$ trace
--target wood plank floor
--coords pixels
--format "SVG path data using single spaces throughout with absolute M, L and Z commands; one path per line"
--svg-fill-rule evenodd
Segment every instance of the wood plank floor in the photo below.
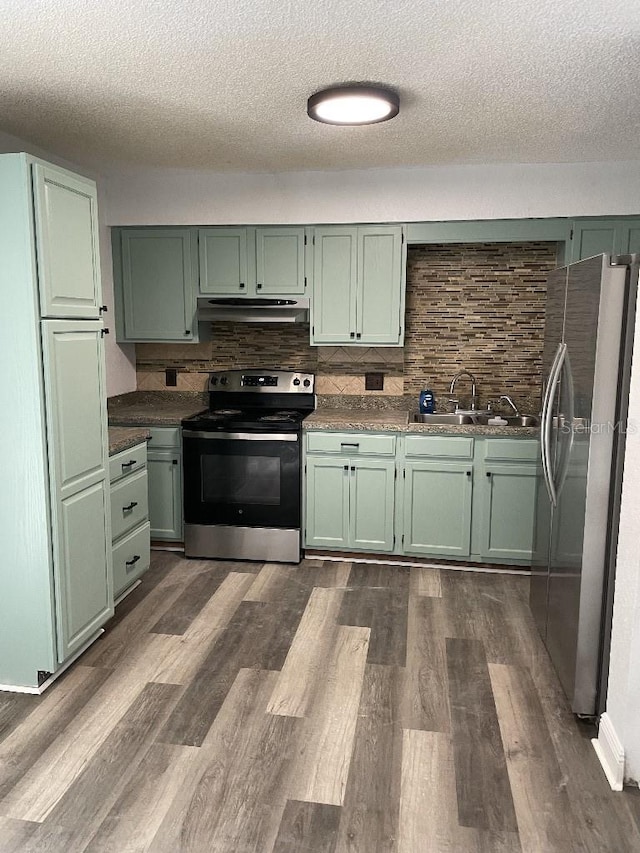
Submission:
M 152 566 L 139 588 L 121 603 L 104 636 L 42 697 L 0 693 L 0 853 L 385 853 L 546 852 L 640 851 L 640 792 L 611 793 L 588 739 L 593 732 L 572 716 L 527 607 L 528 577 L 306 560 L 299 566 L 185 560 L 175 553 L 154 552 Z

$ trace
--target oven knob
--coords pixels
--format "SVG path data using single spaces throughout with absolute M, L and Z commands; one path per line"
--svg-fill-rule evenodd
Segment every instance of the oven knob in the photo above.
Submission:
M 211 384 L 215 386 L 218 382 L 218 378 L 216 377 L 212 377 L 211 380 Z
M 298 378 L 294 378 L 293 381 L 293 385 L 297 386 L 300 385 L 300 379 Z
M 311 383 L 312 382 L 308 379 L 305 379 L 303 383 L 303 384 L 305 387 L 309 387 Z
M 228 384 L 228 380 L 226 376 L 223 376 L 220 380 L 221 385 L 225 386 L 226 385 Z

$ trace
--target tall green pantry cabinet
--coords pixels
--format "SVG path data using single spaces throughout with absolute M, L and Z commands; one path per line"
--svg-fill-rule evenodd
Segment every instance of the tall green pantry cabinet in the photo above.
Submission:
M 0 538 L 4 549 L 0 573 L 0 689 L 36 691 L 85 649 L 113 613 L 103 335 L 97 227 L 96 187 L 92 182 L 24 154 L 0 155 L 0 285 L 4 305 L 0 317 L 0 356 L 3 367 L 2 440 L 0 451 Z

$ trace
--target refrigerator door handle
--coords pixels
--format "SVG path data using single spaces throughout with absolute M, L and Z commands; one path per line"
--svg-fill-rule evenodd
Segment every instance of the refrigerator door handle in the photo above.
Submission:
M 555 508 L 557 501 L 557 494 L 553 479 L 550 455 L 551 447 L 551 429 L 553 421 L 553 407 L 558 385 L 558 381 L 567 351 L 566 344 L 560 343 L 549 376 L 541 427 L 541 446 L 544 478 L 551 503 Z
M 565 373 L 569 411 L 566 420 L 570 430 L 569 440 L 561 456 L 561 464 L 558 471 L 557 481 L 555 484 L 556 495 L 560 495 L 568 474 L 572 448 L 573 446 L 575 421 L 573 377 L 571 367 L 570 358 L 567 350 L 563 362 L 563 369 Z M 561 430 L 565 427 L 565 423 L 559 426 Z

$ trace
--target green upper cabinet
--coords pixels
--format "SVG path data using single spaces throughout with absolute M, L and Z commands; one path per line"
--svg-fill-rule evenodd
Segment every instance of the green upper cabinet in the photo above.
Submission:
M 199 290 L 202 295 L 263 297 L 274 296 L 303 295 L 305 290 L 305 227 L 246 227 L 204 227 L 198 231 L 200 265 Z
M 335 344 L 400 346 L 404 339 L 404 303 L 406 272 L 406 247 L 404 243 L 402 226 L 380 226 L 326 227 L 314 229 L 314 275 L 312 309 L 311 344 Z
M 625 254 L 640 251 L 640 219 L 628 218 L 610 218 L 608 219 L 580 219 L 574 221 L 571 249 L 571 260 L 576 261 L 602 253 Z
M 260 227 L 255 229 L 256 261 L 256 293 L 265 296 L 284 294 L 303 295 L 305 288 L 305 237 L 304 228 L 296 227 Z
M 341 227 L 314 228 L 314 261 L 311 344 L 322 344 L 355 343 L 357 319 L 356 312 L 357 284 L 357 228 Z
M 621 254 L 636 253 L 640 253 L 640 219 L 631 219 L 626 221 L 623 225 L 621 232 L 620 246 L 618 250 Z
M 201 293 L 223 295 L 245 295 L 249 292 L 247 227 L 232 227 L 228 228 L 218 228 L 198 229 L 200 267 L 199 280 Z
M 402 226 L 369 226 L 358 228 L 357 325 L 356 337 L 361 344 L 397 345 L 403 340 L 403 316 L 406 260 L 403 256 Z
M 196 232 L 192 229 L 145 228 L 116 230 L 113 235 L 114 267 L 117 296 L 117 340 L 134 342 L 155 341 L 188 342 L 198 340 L 195 311 L 197 264 L 197 249 Z
M 32 167 L 36 231 L 38 274 L 41 313 L 43 317 L 60 318 L 96 318 L 100 315 L 101 285 L 98 240 L 97 198 L 96 185 L 91 181 L 46 164 L 34 163 Z

